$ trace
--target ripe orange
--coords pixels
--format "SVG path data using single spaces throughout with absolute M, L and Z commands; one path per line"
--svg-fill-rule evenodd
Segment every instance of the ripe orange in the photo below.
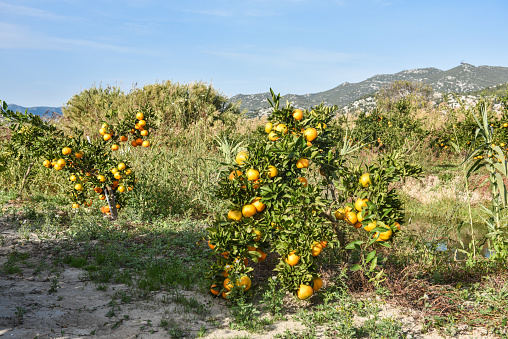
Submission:
M 367 187 L 371 184 L 370 175 L 369 173 L 365 173 L 360 177 L 359 181 L 360 183 L 363 187 Z
M 313 288 L 310 286 L 301 284 L 297 293 L 297 295 L 300 300 L 304 300 L 309 298 L 313 293 Z
M 229 278 L 226 278 L 223 283 L 223 287 L 227 289 L 229 291 L 234 287 L 232 283 Z
M 247 291 L 249 289 L 250 289 L 252 283 L 250 278 L 246 275 L 243 275 L 237 282 L 236 280 L 236 285 L 242 287 L 244 291 Z
M 319 123 L 317 127 L 324 130 L 325 128 L 326 130 L 327 125 L 324 123 Z
M 323 240 L 320 242 L 323 249 L 327 247 L 327 241 L 325 240 Z
M 66 161 L 63 159 L 59 159 L 56 163 L 58 166 L 63 167 L 66 165 Z
M 247 180 L 252 181 L 257 180 L 259 177 L 259 171 L 251 168 L 246 172 Z
M 368 199 L 357 199 L 354 205 L 357 211 L 361 212 L 362 210 L 362 208 L 367 207 L 366 201 L 367 203 Z
M 261 262 L 266 259 L 266 255 L 267 257 L 266 253 L 265 253 L 260 249 L 256 249 L 257 252 L 261 254 L 260 258 L 259 256 L 258 259 L 258 263 Z
M 303 133 L 307 141 L 311 142 L 317 138 L 317 130 L 314 128 L 307 128 Z
M 144 114 L 142 112 L 138 112 L 136 115 L 136 119 L 141 120 L 145 119 L 144 118 Z
M 101 194 L 99 197 L 100 200 L 105 200 L 106 198 L 104 194 Z
M 244 205 L 242 209 L 242 215 L 245 217 L 252 217 L 257 211 L 255 206 L 251 204 L 246 204 L 248 205 Z
M 345 213 L 345 220 L 352 225 L 354 225 L 357 221 L 357 214 L 355 212 L 349 211 Z
M 111 147 L 111 148 L 113 151 L 117 151 L 119 148 L 119 147 L 117 144 L 113 144 Z
M 227 217 L 231 220 L 240 221 L 242 217 L 242 212 L 237 210 L 231 210 L 230 212 L 229 210 Z
M 298 109 L 295 109 L 293 112 L 293 118 L 298 121 L 299 121 L 303 118 L 303 114 L 302 110 Z
M 44 160 L 43 162 L 43 166 L 47 168 L 50 168 L 51 166 L 51 161 L 49 160 Z
M 313 279 L 313 290 L 314 292 L 319 290 L 322 287 L 323 283 L 322 279 L 319 277 Z
M 75 190 L 81 191 L 82 189 L 83 191 L 83 186 L 81 184 L 77 184 L 74 186 Z
M 308 147 L 311 147 L 312 145 L 312 143 L 308 141 L 307 144 Z
M 361 228 L 362 227 L 362 223 L 360 222 L 356 222 L 353 226 L 356 228 Z
M 143 141 L 141 138 L 137 138 L 136 141 L 137 145 L 140 146 L 142 145 Z
M 268 122 L 265 126 L 265 131 L 266 133 L 270 133 L 272 131 L 273 125 L 271 122 Z
M 401 230 L 401 226 L 397 221 L 396 223 L 395 221 L 394 226 L 397 230 Z
M 132 170 L 130 169 L 126 169 L 125 172 L 126 175 L 130 175 L 132 172 Z
M 368 231 L 369 232 L 373 230 L 377 225 L 377 221 L 375 220 L 373 221 L 366 226 L 365 225 L 364 230 Z
M 70 155 L 68 154 L 72 153 L 72 151 L 70 147 L 64 147 L 62 150 L 62 154 L 65 155 Z
M 335 211 L 334 215 L 337 220 L 344 220 L 345 218 L 346 209 L 343 207 Z
M 262 235 L 262 232 L 259 230 L 254 230 L 253 232 L 256 236 L 256 238 L 254 238 L 254 242 L 255 240 L 256 242 L 260 240 Z
M 268 177 L 271 178 L 272 178 L 278 175 L 278 171 L 276 167 L 270 165 L 269 167 L 268 165 Z
M 75 154 L 75 158 L 79 159 L 83 157 L 83 153 L 81 152 L 76 152 Z
M 125 186 L 121 185 L 119 185 L 117 189 L 118 191 L 118 192 L 122 193 L 126 190 Z
M 78 178 L 74 175 L 71 175 L 69 179 L 71 181 L 76 181 L 77 179 Z
M 303 177 L 299 177 L 298 179 L 302 184 L 303 182 L 304 187 L 306 187 L 308 183 L 307 184 L 307 179 Z
M 235 172 L 235 170 L 231 172 L 228 178 L 231 180 L 233 180 L 238 177 L 240 177 L 243 173 L 241 171 L 237 170 Z
M 144 147 L 148 147 L 150 146 L 150 142 L 147 140 L 146 140 L 142 142 L 141 146 Z
M 357 220 L 358 222 L 362 222 L 364 219 L 363 214 L 362 216 L 362 212 L 358 212 L 357 215 Z
M 391 238 L 391 237 L 393 233 L 390 227 L 386 225 L 385 224 L 384 228 L 387 228 L 387 230 L 381 233 L 377 232 L 374 234 L 373 238 L 377 238 L 379 234 L 379 238 L 375 240 L 378 241 L 385 241 Z
M 103 140 L 107 141 L 111 139 L 112 137 L 112 135 L 107 133 L 103 135 Z
M 216 289 L 219 287 L 215 284 L 211 286 L 211 293 L 215 295 L 219 295 L 220 291 Z
M 97 178 L 100 182 L 105 182 L 106 178 L 102 175 L 98 175 Z
M 211 247 L 209 248 L 213 250 L 215 247 L 216 246 L 212 244 L 211 245 L 210 240 L 208 240 L 208 246 Z
M 299 261 L 300 257 L 294 253 L 296 252 L 294 251 L 293 251 L 285 258 L 285 262 L 291 266 L 292 266 L 296 265 Z
M 286 134 L 288 133 L 288 130 L 286 125 L 282 124 L 278 124 L 275 128 L 275 130 L 279 132 L 279 133 Z
M 102 188 L 98 187 L 96 187 L 95 186 L 94 191 L 99 194 L 102 193 L 103 189 L 102 191 Z
M 279 138 L 275 132 L 273 131 L 271 131 L 268 136 L 269 140 L 271 141 L 275 141 L 279 139 Z
M 137 124 L 141 127 L 147 126 L 146 125 L 146 121 L 144 120 L 139 120 L 139 122 Z
M 264 204 L 260 201 L 261 197 L 256 197 L 251 204 L 256 208 L 257 212 L 260 212 L 264 210 L 266 206 L 265 204 Z
M 131 143 L 131 146 L 136 147 L 139 145 L 137 143 L 134 139 Z
M 114 175 L 114 178 L 120 180 L 122 177 L 122 175 L 118 172 L 117 171 Z
M 316 256 L 320 254 L 323 248 L 320 242 L 314 242 L 312 245 L 311 251 L 311 255 L 315 257 Z
M 128 140 L 127 136 L 122 135 L 120 138 L 120 141 L 124 142 Z
M 119 163 L 117 166 L 118 170 L 124 170 L 126 167 L 125 163 Z
M 300 159 L 296 162 L 296 167 L 300 169 L 304 168 L 308 168 L 309 164 L 309 160 L 307 159 L 302 158 Z
M 236 160 L 236 163 L 241 166 L 242 165 L 243 165 L 248 158 L 248 152 L 244 151 L 242 151 L 238 153 L 235 160 Z
M 148 131 L 147 130 L 143 130 L 139 133 L 143 136 L 148 136 Z

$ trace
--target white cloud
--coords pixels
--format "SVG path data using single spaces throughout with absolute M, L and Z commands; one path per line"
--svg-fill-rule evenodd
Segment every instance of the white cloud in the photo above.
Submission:
M 65 21 L 75 20 L 79 19 L 75 17 L 62 16 L 49 11 L 30 7 L 13 5 L 2 2 L 0 2 L 0 12 L 5 13 L 9 13 L 13 14 L 17 16 L 30 17 L 38 18 L 48 20 L 52 20 Z

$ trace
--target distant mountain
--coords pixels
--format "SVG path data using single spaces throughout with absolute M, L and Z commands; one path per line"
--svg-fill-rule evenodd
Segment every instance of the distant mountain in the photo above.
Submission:
M 36 115 L 43 116 L 51 117 L 54 113 L 57 115 L 63 115 L 62 108 L 63 107 L 47 107 L 43 106 L 33 107 L 25 107 L 14 104 L 9 104 L 7 109 L 14 111 L 23 112 L 23 113 L 27 110 L 29 111 L 28 112 Z
M 485 88 L 508 82 L 508 67 L 484 66 L 475 66 L 464 63 L 445 72 L 436 68 L 428 68 L 407 70 L 394 74 L 377 75 L 358 83 L 344 83 L 327 91 L 311 94 L 298 95 L 290 94 L 283 95 L 284 99 L 289 100 L 294 106 L 304 108 L 319 105 L 322 101 L 326 105 L 337 105 L 341 108 L 354 102 L 360 98 L 364 98 L 377 91 L 384 85 L 400 80 L 417 81 L 431 85 L 435 92 L 448 93 L 461 93 L 479 91 Z M 248 110 L 250 116 L 258 116 L 268 112 L 269 105 L 266 98 L 271 97 L 267 92 L 258 94 L 246 95 L 239 94 L 232 97 L 231 101 L 235 102 L 242 101 L 241 108 Z

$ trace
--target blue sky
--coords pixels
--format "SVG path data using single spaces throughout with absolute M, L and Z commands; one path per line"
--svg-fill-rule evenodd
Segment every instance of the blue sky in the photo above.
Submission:
M 138 87 L 166 80 L 184 83 L 199 81 L 210 83 L 227 96 L 265 92 L 271 87 L 277 92 L 300 94 L 320 92 L 334 87 L 344 82 L 358 82 L 374 75 L 424 67 L 435 67 L 445 70 L 458 66 L 462 61 L 475 65 L 508 66 L 508 0 L 461 1 L 449 0 L 240 0 L 102 0 L 0 0 L 0 100 L 25 106 L 61 106 L 75 94 L 94 85 L 116 85 L 128 92 L 136 82 Z

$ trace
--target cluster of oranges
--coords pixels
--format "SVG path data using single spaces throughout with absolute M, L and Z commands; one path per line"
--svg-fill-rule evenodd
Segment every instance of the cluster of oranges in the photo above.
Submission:
M 369 222 L 364 222 L 371 213 L 369 210 L 369 200 L 365 198 L 358 198 L 354 203 L 354 208 L 348 205 L 342 207 L 335 211 L 334 215 L 337 220 L 342 220 L 358 229 L 361 228 L 368 232 L 372 231 L 377 227 L 387 229 L 382 231 L 376 231 L 373 236 L 377 241 L 388 241 L 393 235 L 392 227 L 389 226 L 382 222 L 378 224 L 377 220 L 370 218 L 366 220 Z M 360 185 L 365 188 L 371 185 L 370 173 L 364 173 L 359 180 Z M 400 224 L 396 221 L 393 226 L 394 229 L 400 230 Z
M 145 147 L 150 147 L 150 142 L 147 140 L 143 140 L 143 138 L 148 136 L 149 134 L 147 123 L 144 116 L 143 112 L 138 112 L 136 115 L 136 120 L 134 126 L 130 131 L 132 138 L 130 145 L 134 147 L 140 146 Z M 116 135 L 114 131 L 106 123 L 101 126 L 99 132 L 102 136 L 104 141 L 114 141 L 110 148 L 114 151 L 118 150 L 120 147 L 117 142 L 127 142 L 129 139 L 127 133 L 120 135 Z

